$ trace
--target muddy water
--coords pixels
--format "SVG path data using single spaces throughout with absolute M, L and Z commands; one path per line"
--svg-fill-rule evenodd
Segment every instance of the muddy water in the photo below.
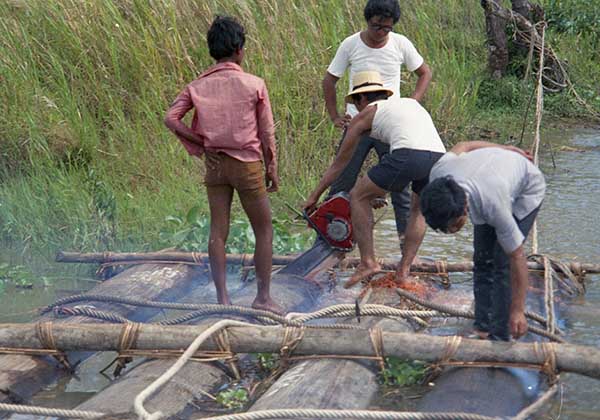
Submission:
M 557 257 L 588 262 L 600 263 L 600 147 L 600 131 L 576 131 L 557 134 L 557 138 L 573 149 L 557 152 L 555 156 L 556 170 L 552 167 L 550 154 L 542 156 L 543 167 L 548 184 L 548 192 L 539 217 L 539 231 L 540 251 Z M 46 262 L 29 263 L 9 252 L 3 252 L 0 256 L 0 262 L 25 265 L 38 277 L 47 276 L 48 280 L 35 282 L 33 289 L 7 288 L 0 296 L 0 322 L 26 322 L 36 317 L 35 308 L 46 305 L 67 294 L 69 290 L 84 291 L 94 286 L 94 279 L 89 267 L 72 268 L 67 276 L 64 272 L 65 266 L 50 265 Z M 600 419 L 600 382 L 575 375 L 564 374 L 562 378 L 562 394 L 551 410 L 552 417 L 565 420 Z M 568 338 L 573 343 L 600 346 L 600 276 L 589 276 L 587 295 L 570 303 L 567 322 Z M 89 375 L 83 375 L 80 381 L 66 381 L 38 395 L 35 402 L 44 406 L 73 407 L 108 384 L 108 379 L 96 374 L 111 360 L 104 358 L 90 361 Z M 471 258 L 472 249 L 470 225 L 457 235 L 443 235 L 428 231 L 420 255 L 438 258 L 445 258 L 449 261 L 460 261 Z M 392 212 L 388 210 L 377 214 L 382 217 L 376 227 L 376 255 L 388 258 L 400 258 Z M 357 291 L 338 288 L 337 292 L 329 296 L 328 304 L 353 302 Z M 456 274 L 452 276 L 453 282 L 469 280 L 471 276 Z M 459 286 L 469 290 L 468 283 Z M 414 394 L 418 394 L 423 390 L 414 390 Z M 234 283 L 237 276 L 231 276 Z
M 538 219 L 539 251 L 556 257 L 600 264 L 600 131 L 588 130 L 555 134 L 561 136 L 560 140 L 568 140 L 569 149 L 555 152 L 556 169 L 553 168 L 551 154 L 544 154 L 541 159 L 548 186 L 546 197 Z M 553 417 L 565 420 L 600 419 L 600 381 L 569 374 L 562 374 L 562 394 L 552 410 Z M 600 275 L 588 276 L 587 294 L 569 305 L 567 324 L 568 340 L 573 343 L 600 347 Z M 444 258 L 450 261 L 459 261 L 472 258 L 472 245 L 471 226 L 456 235 L 444 235 L 428 231 L 419 255 Z M 376 227 L 376 244 L 377 256 L 400 257 L 392 211 L 388 210 Z

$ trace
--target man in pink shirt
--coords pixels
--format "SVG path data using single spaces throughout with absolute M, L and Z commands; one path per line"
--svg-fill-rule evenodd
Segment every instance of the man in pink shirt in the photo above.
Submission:
M 225 245 L 229 231 L 231 203 L 234 189 L 238 192 L 241 203 L 251 223 L 256 239 L 254 259 L 255 263 L 258 291 L 252 307 L 282 313 L 281 307 L 274 302 L 270 295 L 270 286 L 272 263 L 272 224 L 270 204 L 267 192 L 278 191 L 278 182 L 273 116 L 266 86 L 263 80 L 242 70 L 240 66 L 243 59 L 245 37 L 244 28 L 232 17 L 216 17 L 207 34 L 208 50 L 217 63 L 184 88 L 166 114 L 165 124 L 182 142 L 189 154 L 200 158 L 204 153 L 206 169 L 205 182 L 209 202 L 211 222 L 209 249 L 211 271 L 219 303 L 231 305 L 226 286 L 226 266 Z M 186 126 L 181 120 L 193 107 L 194 111 L 191 127 Z M 263 161 L 267 171 L 263 176 Z

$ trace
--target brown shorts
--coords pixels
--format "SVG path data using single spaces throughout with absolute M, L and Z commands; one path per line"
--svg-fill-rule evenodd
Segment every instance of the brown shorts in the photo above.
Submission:
M 206 152 L 218 158 L 218 162 L 213 168 L 206 164 L 206 172 L 204 182 L 207 188 L 213 191 L 217 189 L 234 189 L 237 191 L 241 201 L 248 203 L 263 198 L 267 195 L 262 161 L 248 162 L 244 162 L 236 159 L 224 153 L 218 153 Z

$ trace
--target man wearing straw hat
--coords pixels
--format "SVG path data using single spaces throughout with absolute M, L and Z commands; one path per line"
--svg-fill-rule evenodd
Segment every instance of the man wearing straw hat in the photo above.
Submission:
M 389 192 L 401 192 L 412 182 L 412 194 L 408 225 L 406 231 L 406 248 L 403 253 L 401 264 L 406 259 L 405 254 L 415 256 L 425 233 L 425 222 L 419 210 L 418 194 L 427 183 L 431 168 L 446 151 L 429 114 L 415 99 L 392 96 L 393 92 L 384 86 L 381 76 L 377 71 L 364 71 L 356 74 L 353 79 L 353 89 L 346 97 L 346 102 L 354 104 L 360 112 L 349 124 L 345 138 L 334 161 L 325 173 L 318 186 L 303 205 L 307 209 L 313 208 L 322 194 L 340 174 L 351 158 L 363 134 L 370 131 L 370 136 L 388 145 L 389 153 L 385 154 L 377 165 L 371 168 L 366 176 L 360 178 L 350 193 L 351 214 L 355 240 L 358 244 L 361 256 L 361 262 L 355 273 L 344 287 L 349 287 L 363 279 L 370 277 L 381 269 L 375 257 L 373 243 L 373 218 L 371 201 Z
M 326 107 L 330 117 L 335 126 L 345 130 L 350 121 L 359 112 L 353 104 L 348 104 L 344 114 L 339 115 L 336 100 L 336 84 L 349 68 L 350 84 L 356 73 L 368 70 L 376 70 L 381 74 L 384 86 L 394 92 L 395 96 L 400 97 L 401 67 L 405 66 L 407 70 L 416 74 L 418 78 L 411 98 L 421 101 L 431 80 L 431 72 L 427 64 L 409 39 L 402 35 L 393 31 L 395 24 L 400 20 L 401 12 L 398 0 L 369 0 L 364 9 L 364 17 L 367 25 L 365 29 L 346 38 L 340 45 L 328 68 L 322 83 Z M 349 192 L 355 184 L 364 161 L 372 148 L 375 150 L 380 160 L 389 149 L 387 145 L 365 134 L 360 140 L 351 159 L 342 173 L 332 184 L 328 195 L 331 196 L 342 191 Z M 406 190 L 391 193 L 399 239 L 402 245 L 409 210 L 410 194 L 407 188 Z

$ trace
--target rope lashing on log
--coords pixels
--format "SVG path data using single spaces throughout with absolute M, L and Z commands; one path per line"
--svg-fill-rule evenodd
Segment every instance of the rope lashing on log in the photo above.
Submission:
M 232 352 L 228 334 L 227 329 L 218 330 L 213 339 L 222 354 L 227 355 L 223 359 L 227 365 L 231 370 L 235 379 L 240 381 L 241 377 L 236 361 L 237 363 L 238 357 Z
M 385 360 L 384 353 L 383 336 L 381 328 L 377 327 L 369 328 L 369 334 L 375 355 L 378 360 L 379 365 L 381 374 L 385 369 Z
M 304 336 L 305 329 L 304 327 L 296 328 L 298 327 L 286 326 L 283 339 L 279 353 L 280 361 L 280 366 L 284 369 L 288 367 L 292 353 L 301 341 Z
M 36 323 L 36 335 L 43 347 L 53 352 L 54 353 L 48 353 L 58 361 L 68 372 L 72 372 L 73 368 L 67 358 L 66 354 L 58 349 L 57 349 L 52 330 L 52 322 L 41 321 Z
M 208 253 L 195 253 L 194 257 L 190 252 L 169 251 L 171 252 L 137 253 L 110 253 L 110 261 L 104 261 L 102 253 L 88 253 L 58 252 L 56 262 L 77 263 L 90 263 L 119 262 L 124 264 L 131 260 L 135 260 L 137 265 L 149 261 L 156 260 L 162 263 L 184 263 L 188 262 L 196 264 L 199 258 L 205 263 L 209 261 Z M 565 263 L 573 271 L 581 271 L 585 273 L 595 274 L 600 273 L 600 264 L 572 262 Z M 473 267 L 472 261 L 451 263 L 446 261 L 447 272 L 465 272 L 472 271 Z M 411 272 L 434 273 L 439 272 L 434 263 L 422 262 L 411 266 Z M 239 264 L 243 262 L 247 265 L 254 265 L 252 259 L 239 254 L 227 254 L 227 264 Z M 272 261 L 274 265 L 285 265 L 295 260 L 296 256 L 273 255 Z M 359 258 L 348 257 L 340 262 L 340 267 L 355 268 L 360 262 Z M 396 269 L 398 261 L 390 259 L 378 259 L 383 269 Z M 531 260 L 528 264 L 528 269 L 541 271 L 544 266 Z
M 145 401 L 179 372 L 179 371 L 196 352 L 203 343 L 206 340 L 215 333 L 230 326 L 247 326 L 252 324 L 231 320 L 223 320 L 218 322 L 196 337 L 196 338 L 177 361 L 164 373 L 138 394 L 134 399 L 134 408 L 136 413 L 140 419 L 153 420 L 157 420 L 164 416 L 158 411 L 152 414 L 147 411 L 144 406 Z
M 454 316 L 467 318 L 470 319 L 474 319 L 474 312 L 456 309 L 448 306 L 434 303 L 426 301 L 410 293 L 398 288 L 396 290 L 397 294 L 414 302 L 422 306 L 437 310 Z M 528 326 L 529 331 L 536 334 L 560 343 L 566 342 L 555 334 L 551 334 L 546 331 L 534 326 L 530 325 Z M 545 325 L 546 325 L 546 321 L 538 314 L 527 312 L 524 314 L 527 318 L 532 319 Z M 560 331 L 558 327 L 556 331 Z
M 543 343 L 534 342 L 534 352 L 540 356 L 541 370 L 548 378 L 549 385 L 555 385 L 558 381 L 558 370 L 556 364 L 556 353 L 554 343 L 542 342 Z

